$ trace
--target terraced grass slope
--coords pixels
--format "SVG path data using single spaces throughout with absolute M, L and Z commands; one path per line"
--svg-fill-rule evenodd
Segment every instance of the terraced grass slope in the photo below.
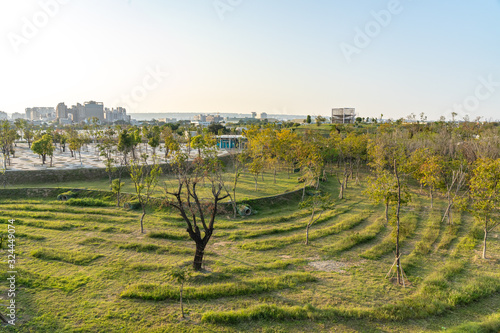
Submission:
M 409 279 L 407 288 L 398 287 L 385 277 L 393 261 L 393 227 L 384 223 L 383 207 L 371 204 L 361 195 L 362 187 L 352 184 L 346 191 L 346 200 L 336 201 L 334 209 L 324 212 L 321 219 L 310 230 L 310 246 L 304 246 L 307 211 L 298 209 L 298 202 L 291 201 L 278 207 L 263 204 L 257 208 L 258 214 L 246 218 L 221 216 L 216 223 L 216 231 L 207 249 L 204 272 L 194 274 L 185 285 L 185 305 L 187 320 L 179 320 L 178 286 L 167 280 L 166 273 L 171 266 L 189 266 L 194 255 L 194 245 L 187 237 L 183 223 L 172 211 L 151 210 L 145 221 L 146 234 L 139 234 L 139 213 L 114 207 L 76 207 L 48 199 L 4 198 L 0 200 L 0 230 L 5 232 L 7 219 L 16 218 L 19 321 L 17 327 L 0 327 L 1 332 L 310 332 L 344 331 L 349 332 L 435 332 L 449 329 L 455 332 L 497 332 L 499 327 L 500 297 L 500 243 L 498 231 L 490 237 L 488 250 L 491 260 L 479 260 L 479 236 L 472 219 L 466 212 L 456 216 L 461 218 L 453 227 L 441 223 L 440 201 L 436 199 L 434 211 L 429 209 L 429 202 L 424 194 L 414 192 L 414 202 L 402 211 L 402 239 L 403 267 Z M 1 280 L 6 281 L 6 249 L 0 251 Z M 0 283 L 0 296 L 6 299 L 6 283 Z M 333 181 L 325 187 L 335 192 Z

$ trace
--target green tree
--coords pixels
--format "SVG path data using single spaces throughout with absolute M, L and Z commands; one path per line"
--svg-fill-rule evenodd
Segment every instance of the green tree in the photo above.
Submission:
M 312 120 L 310 115 L 307 115 L 306 119 L 306 123 L 309 124 L 311 124 Z
M 69 148 L 73 156 L 76 158 L 76 152 L 78 152 L 79 156 L 80 162 L 82 165 L 81 150 L 82 148 L 84 143 L 84 139 L 75 131 L 70 137 L 68 141 L 69 143 Z
M 484 233 L 482 258 L 486 259 L 487 240 L 489 232 L 495 229 L 500 223 L 498 215 L 500 204 L 500 159 L 478 159 L 475 164 L 470 181 L 470 196 L 472 200 L 472 212 L 478 221 L 482 223 Z
M 169 158 L 171 153 L 180 150 L 180 145 L 178 141 L 175 138 L 171 128 L 167 126 L 165 126 L 162 131 L 162 135 L 164 142 L 165 155 L 164 157 L 166 161 Z
M 431 201 L 431 210 L 433 207 L 433 196 L 435 188 L 439 186 L 442 181 L 444 165 L 444 161 L 442 157 L 433 154 L 427 149 L 417 149 L 410 158 L 414 176 L 419 181 L 422 186 L 427 186 L 429 189 L 429 193 Z
M 2 152 L 3 156 L 3 170 L 7 170 L 7 164 L 11 165 L 10 164 L 10 154 L 14 151 L 13 146 L 15 141 L 17 137 L 17 132 L 15 128 L 12 128 L 9 122 L 5 120 L 0 122 L 0 148 Z
M 316 125 L 318 126 L 322 125 L 321 124 L 326 122 L 326 118 L 322 116 L 316 116 L 315 119 Z
M 389 207 L 391 203 L 397 202 L 397 185 L 396 181 L 394 177 L 388 170 L 382 169 L 376 175 L 367 177 L 367 189 L 362 193 L 369 197 L 372 201 L 377 202 L 383 202 L 385 209 L 385 215 L 386 225 L 390 224 L 389 223 Z
M 182 318 L 185 318 L 183 306 L 183 290 L 184 284 L 189 278 L 191 274 L 186 267 L 180 268 L 182 267 L 174 267 L 167 272 L 167 278 L 172 281 L 180 285 L 179 287 L 180 295 L 180 302 L 181 314 Z
M 100 154 L 100 156 L 104 158 L 104 163 L 106 168 L 106 172 L 108 173 L 110 187 L 112 182 L 112 175 L 116 170 L 115 164 L 117 162 L 113 156 L 113 151 L 114 153 L 116 147 L 116 143 L 114 139 L 115 131 L 110 128 L 100 134 L 100 140 L 101 142 L 97 144 Z
M 118 143 L 117 150 L 123 154 L 123 160 L 125 165 L 128 165 L 127 157 L 129 152 L 132 151 L 134 144 L 134 138 L 132 134 L 130 133 L 125 129 L 123 129 L 120 133 L 118 139 Z
M 51 161 L 50 166 L 52 166 L 52 158 L 55 148 L 53 144 L 53 140 L 52 136 L 48 134 L 44 134 L 41 139 L 38 140 L 34 142 L 33 143 L 31 148 L 33 152 L 41 156 L 42 158 L 42 165 L 45 164 L 47 155 L 51 157 Z
M 155 125 L 148 134 L 148 145 L 152 147 L 153 153 L 153 158 L 154 162 L 152 163 L 155 163 L 156 159 L 156 150 L 160 145 L 161 135 L 161 131 L 159 127 Z
M 121 206 L 120 205 L 120 197 L 121 191 L 125 183 L 120 181 L 120 179 L 114 179 L 111 184 L 111 189 L 113 194 L 114 193 L 116 196 L 117 207 Z
M 158 183 L 161 170 L 158 164 L 155 164 L 151 166 L 145 165 L 139 165 L 138 161 L 132 160 L 130 167 L 130 173 L 131 179 L 134 184 L 135 191 L 137 195 L 137 199 L 141 205 L 142 213 L 140 220 L 141 233 L 144 233 L 144 229 L 143 225 L 144 219 L 146 215 L 146 208 L 156 187 Z
M 299 205 L 300 209 L 306 208 L 310 212 L 310 216 L 307 222 L 306 227 L 306 236 L 305 245 L 309 245 L 309 231 L 312 225 L 320 219 L 324 211 L 332 206 L 331 199 L 330 195 L 326 194 L 327 195 L 322 195 L 320 191 L 317 191 L 312 194 L 312 196 L 306 200 L 302 201 Z

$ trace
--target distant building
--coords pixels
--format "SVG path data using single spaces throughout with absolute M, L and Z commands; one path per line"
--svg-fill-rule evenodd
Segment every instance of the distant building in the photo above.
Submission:
M 84 105 L 84 115 L 81 120 L 85 120 L 96 117 L 95 118 L 99 119 L 100 122 L 104 121 L 104 108 L 103 103 L 99 103 L 94 101 L 89 101 L 91 102 L 86 102 Z
M 221 135 L 216 137 L 217 139 L 217 146 L 221 149 L 242 149 L 246 147 L 248 141 L 244 136 L 240 135 Z
M 58 119 L 59 123 L 59 124 L 64 125 L 70 125 L 74 122 L 73 121 L 71 113 L 68 118 L 60 118 Z
M 126 114 L 126 109 L 121 107 L 117 107 L 112 109 L 106 108 L 104 112 L 104 117 L 106 122 L 109 123 L 113 123 L 119 121 L 123 121 L 129 123 L 131 120 L 131 116 Z
M 65 103 L 59 103 L 56 108 L 56 118 L 58 119 L 62 119 L 67 118 L 68 114 L 68 109 Z
M 256 112 L 252 112 L 251 114 L 252 118 L 256 118 L 257 117 L 257 113 Z
M 8 116 L 6 112 L 0 111 L 0 120 L 8 120 Z
M 16 112 L 12 114 L 11 118 L 12 120 L 21 119 L 25 119 L 25 114 L 19 113 L 20 112 Z
M 199 115 L 195 115 L 193 118 L 193 121 L 198 122 L 206 122 L 206 115 L 200 114 Z
M 354 123 L 355 121 L 356 116 L 355 109 L 353 108 L 333 108 L 332 111 L 331 123 L 343 123 L 341 124 L 350 123 Z
M 162 118 L 158 119 L 158 122 L 171 123 L 176 123 L 177 121 L 177 119 L 175 118 Z
M 268 118 L 268 117 L 267 113 L 263 112 L 261 114 L 260 112 L 259 119 L 263 120 Z
M 222 118 L 219 114 L 215 115 L 207 114 L 209 115 L 200 114 L 199 115 L 195 115 L 193 118 L 193 122 L 192 123 L 199 125 L 208 125 L 212 123 L 218 123 L 223 121 L 223 116 Z
M 105 122 L 105 116 L 104 107 L 103 103 L 92 101 L 83 103 L 83 105 L 78 103 L 69 108 L 63 103 L 58 103 L 56 110 L 56 117 L 61 124 L 67 124 L 71 122 L 78 122 L 87 121 L 92 118 L 97 118 L 101 122 Z
M 207 122 L 212 123 L 218 123 L 223 121 L 223 117 L 222 117 L 218 114 L 216 115 L 207 115 L 206 120 Z
M 32 121 L 38 121 L 45 122 L 54 120 L 56 117 L 55 107 L 34 107 L 32 108 L 27 108 L 25 109 L 26 119 Z

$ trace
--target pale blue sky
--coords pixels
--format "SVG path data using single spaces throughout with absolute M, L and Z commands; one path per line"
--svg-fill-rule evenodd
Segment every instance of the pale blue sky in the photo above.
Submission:
M 488 119 L 500 119 L 500 0 L 461 1 L 398 0 L 329 0 L 310 1 L 302 0 L 75 0 L 7 1 L 0 1 L 0 43 L 2 59 L 0 63 L 0 110 L 8 112 L 24 112 L 24 107 L 53 106 L 63 101 L 69 104 L 91 100 L 103 101 L 109 107 L 124 105 L 131 112 L 255 112 L 325 115 L 334 107 L 355 107 L 361 116 L 398 118 L 423 112 L 433 120 L 444 114 L 448 119 L 453 109 L 461 115 L 482 116 Z M 50 15 L 44 13 L 41 4 L 58 4 L 47 8 Z M 381 15 L 379 24 L 374 16 L 382 12 L 391 16 Z M 35 24 L 35 32 L 25 27 Z M 370 35 L 360 37 L 358 31 Z

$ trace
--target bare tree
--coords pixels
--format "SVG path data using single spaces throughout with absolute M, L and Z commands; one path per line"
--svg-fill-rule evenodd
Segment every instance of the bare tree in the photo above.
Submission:
M 223 195 L 222 167 L 220 162 L 214 155 L 203 158 L 200 157 L 191 162 L 188 159 L 187 153 L 177 152 L 174 158 L 174 172 L 176 180 L 175 189 L 169 189 L 167 185 L 165 190 L 167 197 L 166 203 L 178 211 L 186 224 L 188 233 L 190 237 L 196 244 L 196 250 L 193 263 L 193 268 L 198 271 L 202 269 L 203 258 L 205 249 L 214 231 L 215 220 L 217 215 L 219 202 L 230 196 L 227 194 Z M 207 182 L 210 192 L 207 197 L 203 198 L 201 190 L 198 188 Z

